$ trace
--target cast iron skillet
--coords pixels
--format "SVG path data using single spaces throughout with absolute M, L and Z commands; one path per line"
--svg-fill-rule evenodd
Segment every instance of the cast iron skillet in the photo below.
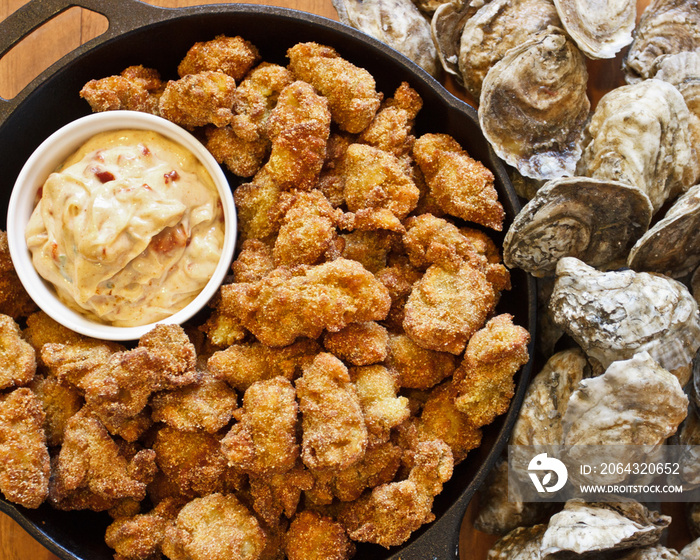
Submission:
M 264 60 L 286 65 L 285 50 L 300 41 L 314 41 L 334 46 L 341 55 L 368 69 L 375 77 L 378 89 L 389 95 L 406 79 L 421 95 L 425 103 L 416 123 L 417 132 L 445 132 L 451 134 L 475 157 L 494 171 L 501 200 L 507 212 L 506 228 L 521 207 L 502 165 L 482 136 L 475 111 L 450 93 L 414 63 L 385 45 L 353 29 L 326 18 L 282 8 L 241 4 L 223 4 L 173 9 L 159 8 L 133 0 L 34 0 L 0 23 L 0 56 L 4 55 L 15 43 L 55 15 L 72 6 L 80 6 L 107 16 L 110 28 L 101 36 L 77 49 L 46 70 L 12 100 L 0 99 L 0 207 L 6 209 L 11 189 L 24 162 L 39 143 L 60 126 L 91 111 L 77 93 L 88 80 L 118 73 L 132 63 L 157 68 L 165 79 L 175 77 L 176 65 L 193 42 L 211 39 L 218 34 L 240 35 L 256 44 Z M 483 444 L 458 466 L 434 504 L 435 521 L 419 529 L 405 545 L 388 550 L 374 545 L 359 545 L 356 557 L 365 560 L 443 560 L 459 558 L 459 530 L 468 503 L 503 450 L 521 404 L 532 367 L 532 361 L 518 373 L 516 393 L 508 413 L 484 430 Z M 88 512 L 58 512 L 45 505 L 30 511 L 0 499 L 0 510 L 11 516 L 38 541 L 63 560 L 111 560 L 114 552 L 104 544 L 104 531 L 110 520 L 107 515 Z M 503 295 L 498 310 L 514 314 L 516 322 L 528 328 L 534 340 L 536 303 L 534 281 L 516 269 L 512 273 L 513 289 Z M 5 210 L 0 215 L 0 230 L 6 227 Z M 503 235 L 494 238 L 500 244 Z

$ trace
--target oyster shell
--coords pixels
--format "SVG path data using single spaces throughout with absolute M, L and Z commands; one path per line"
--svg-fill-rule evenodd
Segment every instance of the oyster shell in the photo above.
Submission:
M 652 208 L 648 197 L 636 187 L 620 182 L 598 180 L 585 177 L 573 177 L 551 180 L 538 190 L 534 198 L 525 205 L 515 218 L 504 239 L 503 261 L 510 268 L 519 267 L 536 277 L 553 275 L 558 260 L 566 255 L 576 257 L 590 265 L 600 269 L 616 268 L 623 264 L 632 246 L 647 229 L 651 220 Z
M 514 484 L 509 491 L 508 476 L 508 462 L 504 460 L 495 466 L 485 480 L 479 491 L 479 509 L 473 525 L 477 530 L 494 535 L 505 535 L 520 526 L 530 526 L 545 521 L 552 513 L 554 504 L 520 501 L 516 493 L 519 486 Z
M 581 381 L 589 374 L 588 363 L 582 349 L 572 348 L 555 353 L 547 361 L 542 369 L 532 380 L 527 390 L 517 419 L 514 425 L 509 442 L 510 446 L 542 446 L 546 449 L 547 445 L 560 446 L 563 442 L 563 429 L 562 422 L 571 397 Z M 520 461 L 517 458 L 516 449 L 511 447 L 511 457 L 513 464 L 522 465 L 522 471 L 526 472 L 529 459 Z
M 682 447 L 678 460 L 679 467 L 679 473 L 671 480 L 675 484 L 682 484 L 686 490 L 694 489 L 700 486 L 700 420 L 695 409 L 691 405 L 688 415 L 681 425 L 677 436 L 673 442 Z
M 690 503 L 686 505 L 686 513 L 687 523 L 691 536 L 695 539 L 700 538 L 700 503 Z
M 697 560 L 700 556 L 700 539 L 696 539 L 696 540 L 690 543 L 686 546 L 680 551 L 680 556 L 681 560 Z
M 543 557 L 566 552 L 577 554 L 599 554 L 656 544 L 659 540 L 662 532 L 671 522 L 671 518 L 649 510 L 641 504 L 633 501 L 625 502 L 588 503 L 578 500 L 569 500 L 562 511 L 552 516 L 542 538 L 541 549 Z
M 540 551 L 542 538 L 547 528 L 547 524 L 541 524 L 530 527 L 518 527 L 503 537 L 499 539 L 489 551 L 487 560 L 538 560 L 542 558 Z
M 651 77 L 654 65 L 658 57 L 663 55 L 700 49 L 700 11 L 696 0 L 653 0 L 647 7 L 641 16 L 634 33 L 634 37 L 626 56 L 623 61 L 623 68 L 627 82 L 632 83 Z
M 601 272 L 573 257 L 563 257 L 556 267 L 556 278 L 549 306 L 554 321 L 578 343 L 590 358 L 598 361 L 604 370 L 614 361 L 628 359 L 638 352 L 647 351 L 655 361 L 678 377 L 682 386 L 689 379 L 693 359 L 700 345 L 700 316 L 697 303 L 684 285 L 677 281 L 660 275 L 628 270 Z
M 628 266 L 637 271 L 658 272 L 674 278 L 681 278 L 693 271 L 700 263 L 700 184 L 690 189 L 677 200 L 662 219 L 660 220 L 637 241 L 630 251 L 627 262 Z
M 590 109 L 590 103 L 586 94 L 587 74 L 585 59 L 573 42 L 559 29 L 550 28 L 508 51 L 504 57 L 491 68 L 483 82 L 478 113 L 483 132 L 497 154 L 524 175 L 537 179 L 551 179 L 572 174 L 581 152 L 580 142 L 582 129 Z
M 473 16 L 476 11 L 486 3 L 482 0 L 453 0 L 441 4 L 435 9 L 431 19 L 431 33 L 438 52 L 438 57 L 442 66 L 445 71 L 455 77 L 458 83 L 463 85 L 462 76 L 459 70 L 459 52 L 461 35 L 466 21 Z
M 556 345 L 564 333 L 563 329 L 555 323 L 549 310 L 549 301 L 554 285 L 555 277 L 538 278 L 536 282 L 537 290 L 537 336 L 535 339 L 537 347 L 543 356 L 552 356 Z
M 690 169 L 693 164 L 689 123 L 690 115 L 684 99 L 677 89 L 668 83 L 657 79 L 650 79 L 636 84 L 618 87 L 602 97 L 584 132 L 583 151 L 577 166 L 577 174 L 603 180 L 615 180 L 635 185 L 649 196 L 655 213 L 667 200 L 692 186 Z
M 603 3 L 596 0 L 553 0 L 564 28 L 573 39 L 581 50 L 590 58 L 597 59 L 614 58 L 619 51 L 632 42 L 632 33 L 635 27 L 636 19 L 636 0 L 609 0 Z
M 331 0 L 341 22 L 360 30 L 392 47 L 412 60 L 433 76 L 437 76 L 439 67 L 437 50 L 432 40 L 430 23 L 411 0 Z
M 490 69 L 512 48 L 520 45 L 538 33 L 547 30 L 548 26 L 562 27 L 555 7 L 551 0 L 491 0 L 465 21 L 459 42 L 458 68 L 465 88 L 474 98 L 479 99 L 483 81 Z
M 591 446 L 606 446 L 605 460 L 613 462 L 643 461 L 658 450 L 669 436 L 673 435 L 687 414 L 688 399 L 676 377 L 661 367 L 644 351 L 629 359 L 613 362 L 602 375 L 582 381 L 571 396 L 562 421 L 563 442 L 567 458 L 577 464 L 590 464 L 590 454 L 596 454 L 596 448 Z M 623 471 L 615 480 L 612 476 L 605 476 L 605 482 L 620 482 L 628 476 Z M 595 478 L 595 474 L 584 482 L 590 483 Z
M 620 560 L 682 560 L 677 551 L 665 547 L 660 545 L 657 545 L 633 550 L 630 553 L 620 557 Z
M 511 166 L 507 166 L 506 168 L 513 187 L 519 197 L 529 200 L 533 198 L 538 190 L 546 183 L 546 181 L 523 176 L 518 170 Z
M 700 178 L 700 50 L 692 52 L 683 52 L 670 55 L 665 55 L 658 57 L 655 66 L 657 70 L 654 77 L 670 83 L 676 87 L 683 97 L 689 110 L 689 129 L 692 139 L 692 158 L 695 166 L 690 166 L 688 172 L 689 176 L 688 180 L 691 184 L 697 182 Z

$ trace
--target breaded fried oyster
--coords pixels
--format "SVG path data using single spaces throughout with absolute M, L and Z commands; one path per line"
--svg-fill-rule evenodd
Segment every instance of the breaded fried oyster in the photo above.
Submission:
M 364 69 L 358 67 L 343 58 L 331 47 L 312 42 L 298 44 L 288 50 L 287 55 L 290 61 L 289 67 L 296 77 L 309 83 L 322 95 L 328 99 L 333 120 L 344 130 L 351 133 L 358 133 L 365 129 L 374 117 L 381 103 L 382 95 L 376 91 L 374 78 Z
M 49 491 L 49 479 L 50 473 L 49 456 L 43 426 L 45 416 L 40 402 L 28 388 L 20 388 L 4 395 L 0 395 L 0 456 L 4 457 L 0 465 L 0 489 L 7 500 L 29 508 L 36 508 L 47 498 Z

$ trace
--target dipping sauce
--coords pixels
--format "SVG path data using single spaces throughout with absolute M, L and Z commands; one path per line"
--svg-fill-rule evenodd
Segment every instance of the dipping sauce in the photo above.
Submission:
M 42 277 L 53 285 L 63 303 L 95 320 L 122 327 L 143 325 L 166 318 L 186 306 L 204 288 L 216 269 L 224 243 L 224 216 L 221 201 L 212 178 L 196 157 L 185 148 L 157 133 L 143 130 L 122 130 L 102 133 L 93 137 L 51 174 L 39 192 L 38 201 L 25 231 L 26 240 L 35 268 Z

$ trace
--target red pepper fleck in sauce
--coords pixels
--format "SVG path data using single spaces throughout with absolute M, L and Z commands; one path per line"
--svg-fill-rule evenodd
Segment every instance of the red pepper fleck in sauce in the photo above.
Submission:
M 172 181 L 177 181 L 180 177 L 176 170 L 173 170 L 168 173 L 164 174 L 165 183 L 167 184 L 171 182 Z

